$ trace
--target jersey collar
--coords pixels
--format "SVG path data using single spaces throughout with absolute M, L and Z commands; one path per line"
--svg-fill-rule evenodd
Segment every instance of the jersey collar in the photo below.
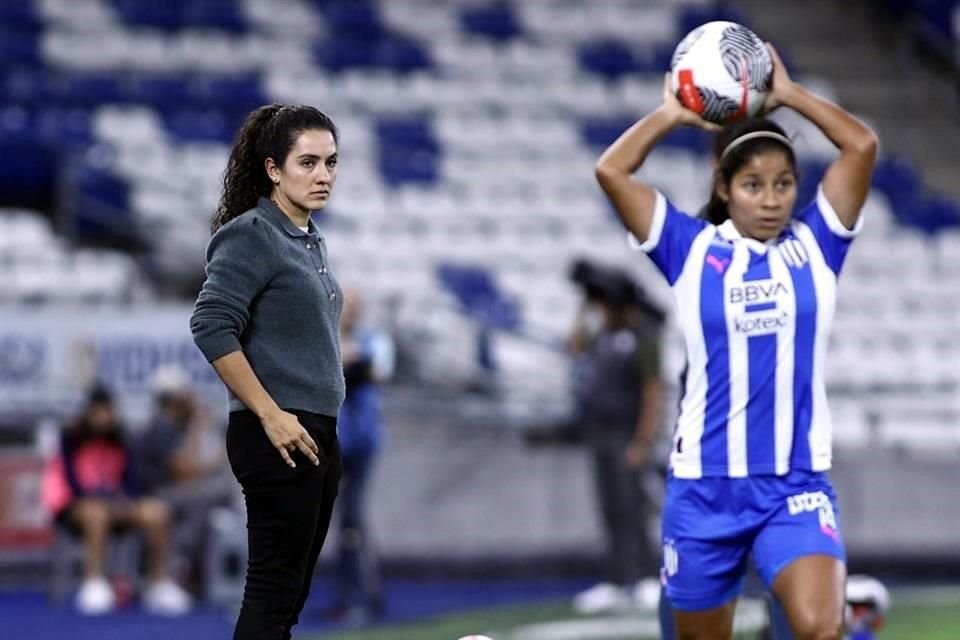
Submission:
M 717 231 L 720 236 L 731 243 L 742 242 L 752 251 L 759 254 L 765 253 L 769 247 L 777 246 L 780 237 L 770 239 L 764 242 L 751 238 L 744 237 L 738 232 L 731 219 L 728 219 L 717 227 Z

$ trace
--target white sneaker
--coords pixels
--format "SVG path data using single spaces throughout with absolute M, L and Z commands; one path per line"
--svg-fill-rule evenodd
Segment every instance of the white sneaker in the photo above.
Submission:
M 654 610 L 658 608 L 661 589 L 661 585 L 659 579 L 651 577 L 640 579 L 632 589 L 632 600 L 635 607 L 646 610 Z
M 116 607 L 116 599 L 113 589 L 105 577 L 99 576 L 86 579 L 81 585 L 76 597 L 76 606 L 79 612 L 84 615 L 102 615 L 108 613 Z
M 170 616 L 178 616 L 187 613 L 192 605 L 192 598 L 185 590 L 172 580 L 168 578 L 164 578 L 149 585 L 143 595 L 143 605 L 148 612 L 159 615 Z
M 621 609 L 628 606 L 630 602 L 630 596 L 624 588 L 610 583 L 600 583 L 576 595 L 573 600 L 573 608 L 578 614 L 587 615 L 601 613 Z

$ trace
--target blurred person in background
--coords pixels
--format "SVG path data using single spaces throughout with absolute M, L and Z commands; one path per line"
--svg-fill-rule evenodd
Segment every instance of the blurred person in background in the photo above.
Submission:
M 381 617 L 385 606 L 376 553 L 367 524 L 366 511 L 369 482 L 376 457 L 383 445 L 384 435 L 381 384 L 391 377 L 394 367 L 394 344 L 387 334 L 363 323 L 363 302 L 357 290 L 350 289 L 345 292 L 344 307 L 340 328 L 346 390 L 346 396 L 338 418 L 338 434 L 340 440 L 343 470 L 338 501 L 338 551 L 335 596 L 332 614 L 355 623 L 361 623 Z
M 76 604 L 80 612 L 90 615 L 104 614 L 114 609 L 118 600 L 105 574 L 105 554 L 109 535 L 118 527 L 135 527 L 143 532 L 148 548 L 148 583 L 143 595 L 143 603 L 147 610 L 164 615 L 177 615 L 187 612 L 191 606 L 191 598 L 169 575 L 168 566 L 171 532 L 171 509 L 159 499 L 139 497 L 133 453 L 123 427 L 118 423 L 111 394 L 101 386 L 91 391 L 84 410 L 74 423 L 63 431 L 59 455 L 48 464 L 43 481 L 43 498 L 45 505 L 53 514 L 57 524 L 82 537 L 84 548 L 84 578 L 77 595 Z
M 836 496 L 827 473 L 832 461 L 829 414 L 823 382 L 824 352 L 836 299 L 836 282 L 853 239 L 861 227 L 860 211 L 868 194 L 878 143 L 873 131 L 847 112 L 792 81 L 774 49 L 769 48 L 775 71 L 763 113 L 786 105 L 815 124 L 840 151 L 821 183 L 814 201 L 794 213 L 797 190 L 796 159 L 792 144 L 779 126 L 763 117 L 744 119 L 721 129 L 684 108 L 665 81 L 662 105 L 623 133 L 603 154 L 596 165 L 596 177 L 640 248 L 647 253 L 672 287 L 687 347 L 688 373 L 675 441 L 663 517 L 663 574 L 675 617 L 677 637 L 687 639 L 731 639 L 736 602 L 742 588 L 748 554 L 784 608 L 796 639 L 842 638 L 846 555 L 838 519 Z M 653 188 L 632 178 L 660 139 L 681 124 L 719 131 L 714 148 L 716 164 L 707 222 L 681 213 Z
M 246 505 L 249 553 L 243 599 L 234 634 L 236 640 L 289 640 L 309 593 L 316 563 L 329 527 L 342 469 L 335 423 L 346 391 L 338 333 L 344 295 L 331 269 L 326 244 L 309 215 L 327 205 L 338 174 L 338 133 L 332 119 L 313 107 L 271 104 L 252 111 L 236 136 L 224 175 L 222 196 L 213 220 L 213 235 L 207 249 L 206 277 L 190 322 L 195 342 L 228 388 L 230 413 L 226 441 L 229 463 L 242 489 Z
M 640 289 L 627 274 L 611 271 L 598 276 L 587 276 L 587 299 L 570 343 L 571 351 L 581 359 L 578 396 L 585 440 L 592 453 L 598 502 L 607 540 L 606 580 L 574 597 L 574 608 L 581 613 L 588 614 L 634 606 L 652 608 L 656 606 L 660 590 L 656 547 L 650 535 L 651 501 L 644 488 L 644 476 L 653 464 L 652 452 L 657 439 L 662 395 L 659 326 L 662 316 L 656 317 L 642 311 Z
M 173 509 L 175 547 L 187 559 L 191 587 L 198 592 L 202 580 L 201 571 L 208 533 L 208 519 L 212 509 L 230 504 L 234 495 L 233 484 L 230 479 L 221 434 L 190 388 L 185 372 L 176 367 L 162 367 L 155 373 L 151 386 L 157 411 L 139 441 L 140 479 L 144 494 L 160 498 Z

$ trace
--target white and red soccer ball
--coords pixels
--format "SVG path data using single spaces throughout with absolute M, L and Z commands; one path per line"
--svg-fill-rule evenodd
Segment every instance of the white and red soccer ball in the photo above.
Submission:
M 684 106 L 711 122 L 722 124 L 755 115 L 759 112 L 771 87 L 773 65 L 770 53 L 765 44 L 753 31 L 737 23 L 725 21 L 713 21 L 701 25 L 685 36 L 675 48 L 670 67 L 672 89 Z

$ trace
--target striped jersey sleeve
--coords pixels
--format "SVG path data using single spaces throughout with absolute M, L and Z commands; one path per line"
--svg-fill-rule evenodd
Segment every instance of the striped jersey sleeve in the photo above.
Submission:
M 840 220 L 838 215 L 827 199 L 821 185 L 818 189 L 816 197 L 811 203 L 795 214 L 794 218 L 808 226 L 822 254 L 827 265 L 834 274 L 839 276 L 849 248 L 852 241 L 860 232 L 863 226 L 863 216 L 859 217 L 853 229 L 846 228 Z
M 647 241 L 641 243 L 631 234 L 627 237 L 632 248 L 647 253 L 653 262 L 664 275 L 671 286 L 675 283 L 683 269 L 694 240 L 708 225 L 706 221 L 693 217 L 678 210 L 658 191 L 656 195 L 655 209 Z

